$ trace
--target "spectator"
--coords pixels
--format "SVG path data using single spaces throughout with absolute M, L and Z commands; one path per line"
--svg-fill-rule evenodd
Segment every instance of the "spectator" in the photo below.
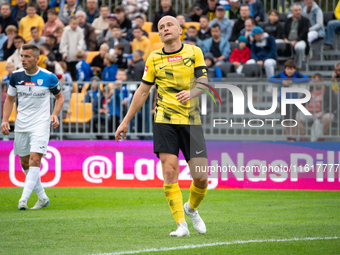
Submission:
M 26 0 L 16 0 L 17 4 L 16 5 L 12 7 L 11 12 L 11 16 L 19 23 L 21 19 L 27 15 L 26 9 L 27 11 L 27 5 Z
M 226 17 L 230 20 L 235 20 L 240 18 L 240 0 L 230 0 L 230 9 L 226 11 Z
M 90 51 L 94 51 L 98 49 L 97 48 L 96 37 L 94 28 L 92 27 L 90 23 L 86 22 L 86 13 L 83 11 L 78 11 L 76 14 L 76 15 L 78 22 L 79 27 L 82 29 L 85 42 L 84 46 L 84 50 Z
M 172 9 L 171 4 L 171 0 L 161 0 L 160 3 L 160 7 L 159 11 L 155 13 L 153 20 L 152 31 L 154 32 L 158 32 L 158 23 L 161 18 L 168 15 L 171 16 L 175 17 L 177 16 L 176 12 Z
M 208 0 L 208 5 L 206 9 L 204 10 L 203 11 L 203 15 L 206 15 L 208 17 L 209 21 L 209 22 L 216 18 L 216 9 L 218 2 L 217 0 Z
M 247 5 L 242 5 L 240 8 L 240 17 L 235 23 L 233 27 L 232 34 L 230 41 L 236 41 L 237 39 L 240 35 L 240 31 L 244 28 L 244 24 L 245 20 L 249 18 L 250 16 L 250 7 Z
M 16 49 L 14 53 L 7 59 L 7 62 L 12 62 L 14 65 L 15 66 L 15 70 L 22 68 L 21 55 L 20 56 L 21 51 L 21 47 L 25 42 L 25 41 L 22 37 L 17 35 L 14 39 L 14 45 Z
M 43 17 L 43 19 L 46 24 L 48 17 L 48 13 L 47 13 L 49 9 L 53 9 L 54 8 L 50 8 L 48 4 L 48 0 L 37 0 L 37 7 L 38 5 L 37 11 L 37 15 L 39 15 L 42 19 Z
M 4 52 L 4 54 L 3 59 L 7 59 L 14 53 L 16 49 L 14 45 L 14 39 L 17 35 L 17 28 L 14 26 L 13 25 L 9 25 L 8 27 L 7 25 L 6 31 L 5 31 L 8 38 L 4 43 L 2 48 Z
M 59 11 L 63 9 L 65 4 L 65 0 L 53 0 L 49 3 L 49 7 L 53 9 L 58 13 L 59 13 Z
M 195 26 L 189 26 L 187 29 L 187 37 L 190 38 L 190 37 L 192 38 L 196 38 L 198 34 L 198 31 L 197 31 Z
M 225 6 L 219 5 L 216 8 L 216 18 L 209 23 L 209 27 L 211 28 L 214 24 L 219 24 L 221 31 L 221 36 L 229 41 L 232 32 L 233 22 L 231 21 L 226 17 L 225 16 L 226 11 L 224 7 Z
M 124 69 L 118 69 L 116 76 L 115 91 L 114 95 L 115 97 L 115 113 L 116 119 L 117 121 L 118 118 L 118 123 L 116 120 L 116 124 L 117 125 L 120 121 L 121 118 L 123 118 L 125 114 L 123 114 L 127 111 L 127 106 L 129 102 L 130 102 L 132 98 L 132 94 L 127 90 L 127 85 L 122 82 L 127 81 L 127 77 L 126 73 Z M 123 98 L 123 100 L 120 99 Z
M 111 33 L 109 28 L 114 25 L 119 25 L 117 17 L 113 14 L 109 14 L 107 20 L 108 25 L 108 29 L 103 30 L 99 36 L 97 38 L 97 45 L 99 45 L 99 46 L 104 43 L 108 43 L 110 39 L 114 38 L 113 37 Z
M 250 16 L 254 18 L 257 21 L 264 21 L 264 9 L 261 1 L 259 0 L 245 0 L 246 4 L 249 6 L 250 10 Z
M 204 54 L 210 52 L 213 54 L 216 65 L 220 65 L 228 61 L 230 53 L 231 52 L 229 43 L 227 39 L 226 38 L 222 38 L 221 35 L 220 27 L 218 24 L 214 24 L 211 28 L 211 30 L 212 38 L 207 39 L 203 41 L 203 47 L 202 49 Z
M 110 55 L 109 53 L 106 53 L 104 59 L 104 66 L 102 77 L 102 81 L 115 81 L 116 79 L 116 75 L 118 68 L 116 64 L 116 59 L 114 55 Z
M 56 37 L 58 45 L 59 44 L 60 44 L 62 36 L 64 31 L 64 27 L 58 26 L 57 25 L 54 35 Z
M 109 10 L 108 6 L 104 5 L 100 7 L 100 16 L 93 21 L 92 26 L 95 30 L 96 37 L 97 36 L 99 36 L 104 30 L 108 29 L 109 26 L 108 21 Z
M 123 6 L 127 15 L 127 18 L 132 21 L 133 20 L 138 16 L 146 14 L 148 10 L 149 6 L 149 1 L 147 0 L 123 0 L 122 2 L 122 6 Z
M 39 31 L 39 35 L 41 35 L 42 30 L 44 26 L 44 22 L 42 18 L 38 15 L 36 13 L 36 6 L 32 3 L 28 3 L 27 6 L 27 16 L 21 19 L 18 30 L 18 35 L 22 36 L 25 40 L 25 41 L 29 41 L 32 39 L 31 32 L 31 28 L 33 27 L 37 27 Z
M 113 38 L 110 38 L 109 42 L 108 43 L 110 48 L 114 48 L 114 46 L 120 44 L 118 43 L 122 43 L 125 45 L 124 52 L 125 53 L 129 54 L 131 52 L 130 48 L 130 44 L 126 40 L 122 38 L 121 34 L 121 30 L 119 25 L 111 25 L 110 30 L 110 31 L 113 36 Z
M 107 120 L 108 128 L 107 132 L 112 132 L 113 130 L 113 106 L 114 100 L 111 98 L 113 94 L 112 88 L 110 89 L 109 87 L 105 86 L 102 90 L 98 92 L 98 96 L 93 98 L 92 109 L 94 115 L 92 118 L 92 125 L 93 131 L 94 133 L 98 133 L 98 129 L 101 127 L 105 127 L 105 124 Z M 116 128 L 118 127 L 119 123 L 119 118 L 117 119 L 116 117 Z M 101 139 L 101 137 L 97 135 L 97 139 Z M 101 131 L 100 129 L 99 132 Z
M 105 55 L 109 52 L 109 48 L 108 44 L 105 43 L 101 45 L 99 49 L 99 54 L 93 58 L 91 65 L 92 69 L 97 77 L 102 77 L 102 72 L 104 68 L 104 59 Z
M 77 65 L 76 63 L 77 77 L 77 81 L 80 82 L 86 81 L 84 82 L 90 81 L 94 74 L 91 68 L 90 64 L 88 64 L 85 60 L 85 52 L 82 50 L 78 50 L 76 53 L 76 57 L 78 61 Z M 84 84 L 78 84 L 78 92 L 81 92 L 83 85 Z
M 182 29 L 182 33 L 180 37 L 181 39 L 181 41 L 182 43 L 187 36 L 186 33 L 187 33 L 187 29 L 185 25 L 186 20 L 185 19 L 184 15 L 177 15 L 176 18 Z
M 190 37 L 186 38 L 186 40 L 182 43 L 187 44 L 197 46 L 197 41 L 196 37 Z
M 85 104 L 87 102 L 92 103 L 98 95 L 99 90 L 99 86 L 98 81 L 99 83 L 100 79 L 98 76 L 93 76 L 91 79 L 91 83 L 89 87 L 87 88 L 86 93 L 84 100 Z
M 67 70 L 67 66 L 66 62 L 62 61 L 60 61 L 58 62 L 61 67 L 62 67 L 65 81 L 68 84 L 63 84 L 71 87 L 72 87 L 73 90 L 72 84 L 71 84 L 73 80 L 72 79 L 71 75 Z
M 31 34 L 32 40 L 28 42 L 30 43 L 28 44 L 32 44 L 38 47 L 42 44 L 44 43 L 46 38 L 44 36 L 40 36 L 39 33 L 39 31 L 37 27 L 31 27 Z
M 47 21 L 44 26 L 42 30 L 42 36 L 46 36 L 55 33 L 57 26 L 64 27 L 64 25 L 58 17 L 58 16 L 54 9 L 49 9 L 47 12 Z
M 192 12 L 190 16 L 190 17 L 193 22 L 199 22 L 200 18 L 201 17 L 203 13 L 203 9 L 201 8 L 199 4 L 195 4 L 193 8 L 192 7 Z
M 9 39 L 8 38 L 5 33 L 2 33 L 2 28 L 0 25 L 0 61 L 3 61 L 4 59 L 4 46 L 5 42 Z
M 47 57 L 48 61 L 49 62 L 46 62 L 47 67 L 46 69 L 51 72 L 54 73 L 55 73 L 55 63 L 56 59 L 54 54 L 51 50 L 51 48 L 49 44 L 47 43 L 43 43 L 39 48 L 43 54 L 44 55 Z
M 144 53 L 143 60 L 146 61 L 151 52 L 151 45 L 150 41 L 147 37 L 143 35 L 143 31 L 141 27 L 137 26 L 136 25 L 133 29 L 133 34 L 135 38 L 132 42 L 132 51 L 138 50 L 142 50 Z
M 48 58 L 48 57 L 44 55 L 42 50 L 40 49 L 42 48 L 39 48 L 40 52 L 38 63 L 37 62 L 38 67 L 40 67 L 44 69 L 47 69 L 47 64 L 49 63 Z
M 63 7 L 59 10 L 59 14 L 58 16 L 59 18 L 63 23 L 66 27 L 68 23 L 69 24 L 70 17 L 76 14 L 77 11 L 83 10 L 81 6 L 77 3 L 77 0 L 66 0 L 66 2 Z
M 118 6 L 114 9 L 114 13 L 117 18 L 121 29 L 122 35 L 124 38 L 127 34 L 127 31 L 132 28 L 132 24 L 130 20 L 126 17 L 125 11 L 123 6 Z
M 133 58 L 130 65 L 131 69 L 131 80 L 136 81 L 141 81 L 145 68 L 145 63 L 143 59 L 144 52 L 141 50 L 136 50 L 134 51 L 133 52 Z
M 236 72 L 240 74 L 242 73 L 243 68 L 243 64 L 245 64 L 249 59 L 250 61 L 251 54 L 251 50 L 247 46 L 248 42 L 245 36 L 240 36 L 237 41 L 238 41 L 239 47 L 234 49 L 231 54 L 229 58 L 229 62 L 234 64 L 236 69 Z
M 276 53 L 277 49 L 274 37 L 270 36 L 266 33 L 264 33 L 262 28 L 257 26 L 254 27 L 250 36 L 253 36 L 254 40 L 251 45 L 251 59 L 247 61 L 247 64 L 254 64 L 256 63 L 262 66 L 265 70 L 267 78 L 274 75 L 276 64 Z
M 9 4 L 5 3 L 1 5 L 0 10 L 1 15 L 0 20 L 0 24 L 2 27 L 2 31 L 6 31 L 6 28 L 10 25 L 14 25 L 12 26 L 18 27 L 18 23 L 11 15 L 11 9 Z
M 337 94 L 339 93 L 338 88 L 338 79 L 340 82 L 340 62 L 339 62 L 335 64 L 334 69 L 335 69 L 332 75 L 332 80 L 333 82 L 332 87 L 333 91 Z
M 332 20 L 327 23 L 326 36 L 325 35 L 324 46 L 324 50 L 332 50 L 333 48 L 333 40 L 336 33 L 339 34 L 340 32 L 340 1 L 338 1 L 338 3 L 334 11 L 334 14 L 336 18 L 336 20 Z
M 200 30 L 198 32 L 198 39 L 202 41 L 211 37 L 211 32 L 209 26 L 209 20 L 207 16 L 203 15 L 200 19 Z
M 98 5 L 97 0 L 87 0 L 87 9 L 88 11 L 86 12 L 88 21 L 91 25 L 95 19 L 99 17 L 100 14 L 98 10 Z
M 52 35 L 47 35 L 46 37 L 46 41 L 44 41 L 48 44 L 49 44 L 51 50 L 55 57 L 58 62 L 62 61 L 62 56 L 59 51 L 59 44 L 57 42 L 57 38 Z
M 204 57 L 205 63 L 207 67 L 207 75 L 209 80 L 216 81 L 216 77 L 218 79 L 220 79 L 222 78 L 222 74 L 221 70 L 218 65 L 216 67 L 214 58 L 215 59 L 212 53 L 208 52 L 209 53 L 206 53 Z
M 279 22 L 279 12 L 276 10 L 271 10 L 268 15 L 268 20 L 263 26 L 263 28 L 264 32 L 265 32 L 272 36 L 276 39 L 283 39 L 283 28 Z
M 61 40 L 59 47 L 59 51 L 62 55 L 63 59 L 67 62 L 68 71 L 69 71 L 73 79 L 76 80 L 77 72 L 75 67 L 78 61 L 77 62 L 76 54 L 75 54 L 78 50 L 82 50 L 84 46 L 84 38 L 82 29 L 78 26 L 78 21 L 76 17 L 75 16 L 71 16 L 69 20 L 69 25 L 65 27 Z
M 135 18 L 134 22 L 135 26 L 138 26 L 142 28 L 143 35 L 147 37 L 148 37 L 148 33 L 144 30 L 143 31 L 143 26 L 145 22 L 145 15 L 143 14 L 144 15 L 140 15 Z M 131 29 L 129 29 L 126 37 L 124 38 L 131 43 L 134 38 L 133 34 L 132 31 L 133 33 L 133 28 Z
M 302 10 L 305 6 L 304 0 L 300 0 L 302 1 L 297 1 L 293 2 L 293 0 L 291 6 L 290 5 L 289 10 L 287 14 L 289 19 L 292 15 L 292 7 L 296 4 L 301 6 L 301 8 Z
M 307 104 L 307 110 L 313 115 L 304 115 L 301 111 L 297 112 L 296 117 L 298 124 L 293 130 L 295 135 L 298 133 L 298 125 L 299 127 L 301 136 L 306 134 L 304 125 L 311 123 L 316 119 L 322 120 L 323 126 L 323 134 L 328 136 L 331 122 L 333 121 L 338 107 L 336 94 L 328 87 L 323 84 L 323 76 L 319 73 L 315 73 L 312 77 L 312 81 L 313 85 L 311 93 L 311 98 Z M 323 138 L 318 140 L 324 140 Z
M 309 29 L 308 36 L 308 41 L 310 45 L 311 43 L 319 38 L 324 38 L 325 34 L 324 22 L 323 13 L 321 9 L 314 1 L 315 0 L 305 0 L 305 7 L 303 7 L 302 11 L 304 16 L 309 19 L 311 26 Z
M 253 18 L 249 18 L 245 20 L 245 28 L 239 33 L 244 36 L 245 36 L 248 42 L 247 46 L 250 47 L 251 47 L 251 43 L 253 42 L 253 37 L 249 34 L 251 34 L 253 28 L 256 26 L 255 21 Z
M 126 45 L 123 43 L 118 43 L 118 44 L 114 46 L 114 52 L 116 59 L 116 63 L 119 69 L 127 69 L 128 65 L 128 62 L 126 57 L 124 53 L 124 52 Z
M 15 67 L 13 63 L 11 62 L 7 62 L 6 65 L 6 69 L 7 73 L 4 77 L 3 75 L 2 81 L 10 81 L 11 76 L 13 72 L 15 69 Z
M 284 63 L 284 71 L 274 76 L 272 76 L 267 80 L 270 82 L 277 84 L 279 84 L 279 102 L 281 102 L 281 97 L 282 93 L 281 91 L 282 87 L 288 87 L 293 85 L 291 84 L 301 83 L 305 83 L 309 82 L 309 78 L 305 75 L 302 74 L 297 71 L 295 61 L 290 59 Z M 286 114 L 283 118 L 287 120 L 295 119 L 295 118 L 297 111 L 297 107 L 294 105 L 286 105 Z M 289 99 L 297 99 L 299 98 L 298 93 L 286 93 L 286 98 Z M 289 127 L 285 127 L 285 134 L 290 136 L 291 132 L 291 128 Z M 294 138 L 288 138 L 288 140 L 294 140 Z M 292 120 L 289 124 L 293 124 Z M 292 126 L 294 125 L 291 125 L 287 124 L 287 125 Z
M 309 45 L 307 41 L 307 37 L 310 25 L 309 20 L 301 15 L 301 6 L 295 3 L 292 7 L 292 14 L 293 16 L 286 21 L 284 26 L 283 35 L 284 41 L 287 43 L 291 43 L 294 49 L 295 53 L 295 60 L 297 68 L 302 68 L 302 61 L 305 54 L 308 55 L 309 49 Z

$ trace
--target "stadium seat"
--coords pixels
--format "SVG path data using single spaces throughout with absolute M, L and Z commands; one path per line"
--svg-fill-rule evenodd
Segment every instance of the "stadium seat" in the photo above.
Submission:
M 7 61 L 0 61 L 0 74 L 4 74 L 2 73 L 6 72 L 6 65 Z
M 77 92 L 78 84 L 76 83 L 74 83 L 72 84 L 73 88 L 72 93 L 76 93 Z
M 200 23 L 198 22 L 185 22 L 185 27 L 187 28 L 191 26 L 195 26 L 197 31 L 199 31 L 200 27 Z
M 70 101 L 71 106 L 73 104 L 80 103 L 84 100 L 85 94 L 83 93 L 72 93 Z
M 88 53 L 86 57 L 86 61 L 87 63 L 91 63 L 94 57 L 98 55 L 99 53 L 99 51 L 92 51 L 88 52 Z
M 15 121 L 17 113 L 16 110 L 16 104 L 14 101 L 13 106 L 13 108 L 10 116 L 9 117 L 8 121 L 13 123 Z
M 153 23 L 151 22 L 144 22 L 144 24 L 142 28 L 144 30 L 148 33 L 152 32 L 152 27 Z
M 324 18 L 324 24 L 326 28 L 328 23 L 328 22 L 335 19 L 334 12 L 326 11 L 328 12 L 323 12 Z
M 164 47 L 164 46 L 163 42 L 159 43 L 156 43 L 152 44 L 152 51 L 160 49 Z
M 81 103 L 77 104 L 71 104 L 71 108 L 69 110 L 70 114 L 68 114 L 66 118 L 62 121 L 65 123 L 87 123 L 91 120 L 92 116 L 92 104 L 90 103 Z
M 277 59 L 279 62 L 288 60 L 289 59 L 293 59 L 294 57 L 294 51 L 292 45 L 290 43 L 280 42 L 276 42 L 277 48 Z
M 157 32 L 150 32 L 149 34 L 148 32 L 150 42 L 152 46 L 154 43 L 160 43 L 162 42 L 159 36 L 159 33 Z
M 85 83 L 83 87 L 82 88 L 81 93 L 87 94 L 85 93 L 87 93 L 87 89 L 90 87 L 90 83 Z
M 220 67 L 222 73 L 222 77 L 227 77 L 228 75 L 228 73 L 232 73 L 236 71 L 235 68 L 234 64 L 230 63 L 226 63 L 219 66 L 219 69 Z
M 3 72 L 2 72 L 0 76 L 0 80 L 2 80 L 4 76 L 8 74 L 8 73 L 9 72 L 5 71 Z
M 238 48 L 238 43 L 232 42 L 230 42 L 230 50 L 233 51 L 233 49 Z
M 261 78 L 262 76 L 262 69 L 261 65 L 255 64 L 246 64 L 242 66 L 244 67 L 243 68 L 242 73 L 244 73 L 246 78 Z

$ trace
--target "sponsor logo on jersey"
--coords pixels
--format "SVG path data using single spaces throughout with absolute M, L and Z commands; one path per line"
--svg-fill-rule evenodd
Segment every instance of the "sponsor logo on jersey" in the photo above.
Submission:
M 178 61 L 182 60 L 182 56 L 177 56 L 173 57 L 168 57 L 168 62 Z
M 25 82 L 25 86 L 36 86 L 36 83 L 34 82 Z
M 37 82 L 37 83 L 40 87 L 43 83 L 43 79 L 38 79 Z
M 144 77 L 147 75 L 148 67 L 149 66 L 145 66 L 145 68 L 143 76 Z

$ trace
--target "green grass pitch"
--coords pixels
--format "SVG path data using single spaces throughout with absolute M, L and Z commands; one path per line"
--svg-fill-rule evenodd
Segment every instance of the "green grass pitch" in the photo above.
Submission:
M 222 242 L 231 242 L 232 244 L 185 249 L 153 251 L 149 254 L 309 254 L 340 254 L 340 239 L 269 242 L 235 243 L 237 241 L 302 238 L 311 237 L 340 237 L 340 192 L 314 191 L 252 190 L 210 190 L 199 209 L 200 214 L 207 226 L 207 234 L 199 235 L 193 228 L 189 218 L 187 220 L 191 236 L 183 238 L 170 238 L 169 234 L 176 226 L 167 203 L 162 189 L 74 188 L 47 188 L 46 192 L 52 201 L 50 207 L 39 210 L 17 211 L 17 204 L 23 189 L 16 188 L 0 188 L 0 254 L 95 254 L 125 252 L 156 248 L 166 248 Z M 32 207 L 36 201 L 37 197 L 34 193 L 27 204 Z M 189 190 L 182 189 L 184 202 L 188 199 Z

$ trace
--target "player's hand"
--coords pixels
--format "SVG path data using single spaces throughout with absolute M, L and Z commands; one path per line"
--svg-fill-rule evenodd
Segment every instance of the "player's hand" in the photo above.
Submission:
M 57 116 L 53 114 L 51 116 L 51 120 L 53 128 L 57 128 L 59 125 L 59 121 Z
M 115 136 L 115 138 L 117 142 L 122 139 L 122 137 L 121 133 L 123 133 L 123 138 L 126 139 L 126 135 L 128 128 L 128 124 L 127 124 L 123 121 L 119 126 L 116 131 Z
M 10 134 L 9 129 L 10 131 L 10 126 L 8 122 L 3 121 L 1 125 L 1 131 L 3 135 L 8 135 Z
M 185 103 L 189 101 L 190 99 L 190 91 L 186 91 L 184 90 L 182 91 L 177 94 L 176 95 L 177 100 L 182 103 Z

